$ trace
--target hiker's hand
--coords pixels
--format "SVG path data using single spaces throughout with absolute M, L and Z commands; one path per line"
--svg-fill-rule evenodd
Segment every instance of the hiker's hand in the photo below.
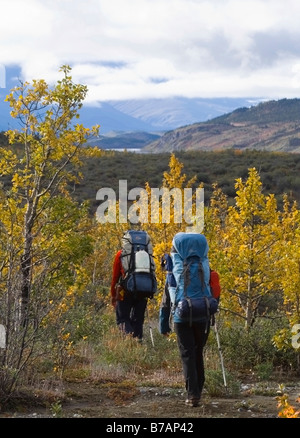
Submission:
M 116 301 L 117 303 L 116 297 L 112 297 L 111 299 L 111 303 L 115 309 L 116 306 Z

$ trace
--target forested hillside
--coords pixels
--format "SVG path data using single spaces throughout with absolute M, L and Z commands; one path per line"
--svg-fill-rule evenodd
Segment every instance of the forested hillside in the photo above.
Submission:
M 219 152 L 192 151 L 188 152 L 176 152 L 176 157 L 184 164 L 184 172 L 188 179 L 196 176 L 195 188 L 200 182 L 204 184 L 206 205 L 208 203 L 212 193 L 212 184 L 217 182 L 232 203 L 235 194 L 235 179 L 240 178 L 246 178 L 249 167 L 254 167 L 259 171 L 265 192 L 275 193 L 280 206 L 285 192 L 292 199 L 300 201 L 300 154 L 276 153 L 249 150 L 248 151 L 230 150 Z M 87 159 L 82 169 L 84 178 L 79 184 L 74 186 L 74 196 L 81 201 L 91 201 L 91 211 L 95 211 L 96 205 L 96 191 L 103 187 L 111 187 L 118 194 L 119 180 L 127 180 L 129 189 L 136 187 L 144 187 L 147 181 L 151 187 L 161 187 L 162 183 L 163 173 L 167 170 L 170 157 L 170 153 L 152 154 L 142 154 L 127 152 L 110 152 L 100 158 Z
M 274 152 L 255 150 L 244 150 L 229 149 L 222 151 L 179 151 L 175 153 L 177 158 L 183 163 L 185 173 L 188 179 L 196 177 L 194 188 L 202 182 L 205 190 L 205 203 L 208 204 L 212 193 L 212 184 L 217 183 L 232 203 L 235 196 L 234 184 L 237 178 L 246 178 L 249 167 L 255 167 L 259 172 L 265 192 L 274 193 L 279 204 L 282 205 L 283 194 L 287 194 L 291 200 L 300 201 L 300 153 Z M 77 183 L 72 183 L 71 188 L 72 196 L 79 201 L 89 203 L 91 214 L 95 212 L 97 205 L 96 194 L 99 189 L 105 187 L 110 187 L 118 194 L 120 180 L 127 180 L 128 190 L 138 186 L 144 188 L 147 182 L 152 187 L 161 187 L 163 174 L 168 168 L 170 156 L 169 152 L 154 154 L 148 153 L 147 155 L 129 151 L 106 151 L 102 156 L 85 157 L 82 163 L 81 171 L 83 176 Z M 2 131 L 0 135 L 0 144 L 7 145 L 7 138 Z M 2 180 L 4 184 L 9 184 L 8 179 L 4 176 Z
M 221 150 L 230 148 L 245 149 L 257 149 L 259 150 L 300 153 L 300 99 L 283 99 L 278 101 L 272 101 L 264 102 L 249 108 L 240 108 L 230 113 L 216 118 L 209 121 L 186 126 L 167 132 L 159 139 L 147 145 L 144 150 L 154 152 L 192 150 Z

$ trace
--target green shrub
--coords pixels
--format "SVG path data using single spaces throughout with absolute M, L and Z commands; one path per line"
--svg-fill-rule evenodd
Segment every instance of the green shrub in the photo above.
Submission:
M 223 374 L 222 370 L 216 370 L 206 369 L 205 385 L 204 387 L 210 397 L 230 397 L 237 396 L 240 391 L 240 382 L 231 374 L 225 371 L 226 387 L 224 381 Z
M 274 369 L 279 366 L 286 369 L 290 367 L 296 358 L 293 352 L 284 356 L 282 352 L 277 349 L 272 339 L 278 330 L 284 323 L 283 319 L 271 319 L 259 318 L 249 331 L 245 330 L 243 323 L 236 320 L 231 322 L 227 322 L 223 325 L 222 330 L 219 330 L 219 334 L 225 362 L 231 370 L 248 371 L 256 373 L 259 378 L 264 379 L 269 378 Z
M 154 345 L 153 346 L 150 334 L 147 330 L 146 324 L 144 330 L 145 332 L 143 342 L 140 342 L 136 339 L 121 333 L 118 328 L 114 327 L 107 331 L 101 341 L 101 356 L 100 360 L 104 363 L 109 364 L 121 364 L 123 369 L 137 374 L 160 369 L 166 369 L 169 371 L 180 369 L 180 364 L 178 351 L 176 341 L 174 337 L 166 338 L 159 334 L 157 329 L 153 329 L 152 333 Z

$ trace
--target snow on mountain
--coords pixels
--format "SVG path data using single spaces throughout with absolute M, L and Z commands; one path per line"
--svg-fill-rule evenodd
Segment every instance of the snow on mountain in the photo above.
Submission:
M 260 101 L 247 98 L 215 98 L 209 99 L 199 98 L 195 98 L 173 97 L 175 98 L 157 99 L 149 99 L 116 101 L 100 102 L 94 106 L 84 104 L 81 110 L 80 122 L 89 127 L 98 124 L 100 125 L 100 134 L 105 135 L 111 132 L 131 132 L 135 131 L 146 132 L 163 132 L 171 130 L 191 124 L 208 120 L 230 112 L 241 107 L 249 107 Z M 18 122 L 11 118 L 9 104 L 3 101 L 14 85 L 17 85 L 20 72 L 17 67 L 12 67 L 7 69 L 6 74 L 6 88 L 0 88 L 0 131 L 4 131 L 11 128 L 18 128 Z
M 259 99 L 255 100 L 246 98 L 217 98 L 207 99 L 195 98 L 173 97 L 175 98 L 159 99 L 130 100 L 122 101 L 110 101 L 111 106 L 123 113 L 127 114 L 137 119 L 151 124 L 156 130 L 163 131 L 171 130 L 183 126 L 199 122 L 206 121 L 219 116 L 230 112 L 241 107 L 249 107 L 259 102 Z

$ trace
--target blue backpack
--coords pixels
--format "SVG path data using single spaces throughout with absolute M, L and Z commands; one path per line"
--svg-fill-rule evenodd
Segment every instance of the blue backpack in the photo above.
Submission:
M 176 283 L 176 287 L 169 287 L 170 298 L 173 305 L 173 314 L 174 322 L 187 322 L 204 321 L 208 321 L 213 314 L 217 312 L 218 308 L 218 302 L 212 295 L 210 284 L 210 271 L 208 255 L 208 245 L 206 237 L 202 234 L 196 233 L 188 233 L 180 232 L 175 235 L 172 243 L 171 256 L 173 264 L 173 273 Z

